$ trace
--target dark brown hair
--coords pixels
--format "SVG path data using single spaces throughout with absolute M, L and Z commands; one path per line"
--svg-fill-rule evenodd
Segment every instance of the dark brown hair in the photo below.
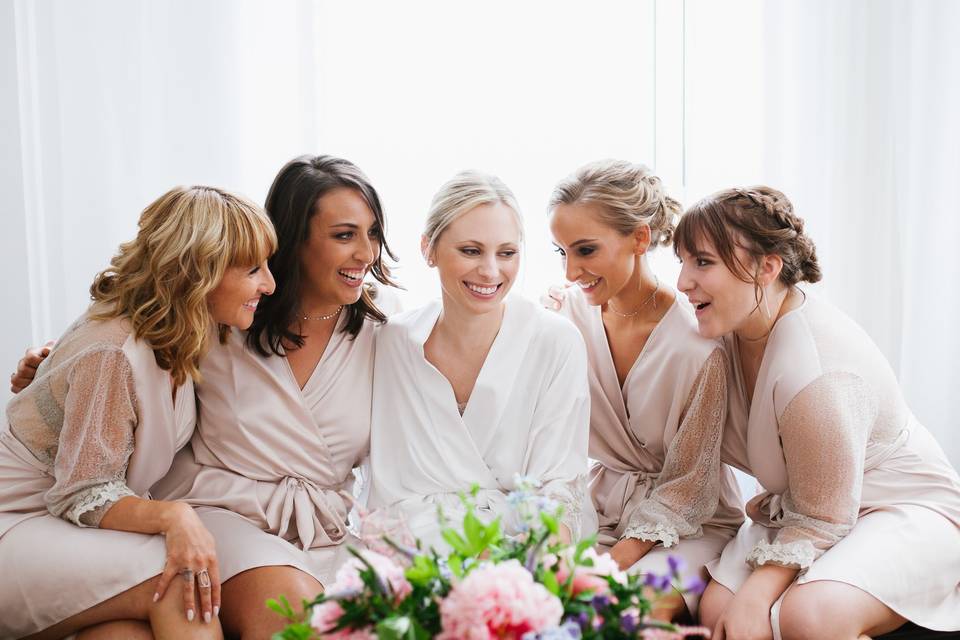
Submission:
M 782 192 L 766 186 L 755 186 L 748 188 L 738 188 L 721 191 L 701 200 L 689 208 L 681 218 L 674 233 L 674 250 L 677 255 L 682 251 L 693 254 L 703 250 L 702 242 L 706 241 L 713 245 L 725 266 L 736 276 L 746 282 L 757 282 L 755 270 L 741 261 L 734 251 L 739 246 L 756 262 L 768 255 L 777 255 L 784 262 L 778 279 L 785 285 L 792 286 L 802 281 L 816 283 L 822 276 L 813 241 L 804 233 L 804 220 L 794 213 L 792 204 Z
M 265 357 L 271 354 L 282 355 L 281 348 L 283 342 L 301 347 L 305 341 L 303 336 L 290 330 L 299 308 L 301 295 L 300 247 L 308 240 L 311 219 L 320 198 L 336 188 L 349 188 L 358 192 L 373 212 L 379 236 L 380 250 L 369 269 L 373 277 L 383 285 L 398 286 L 391 279 L 388 265 L 383 262 L 384 253 L 395 262 L 396 258 L 386 243 L 384 214 L 378 194 L 364 173 L 355 165 L 347 160 L 326 155 L 316 156 L 304 155 L 288 162 L 277 175 L 267 196 L 265 208 L 276 229 L 279 247 L 267 263 L 276 280 L 275 292 L 261 300 L 247 337 L 248 346 Z M 344 308 L 348 318 L 343 331 L 355 338 L 367 317 L 383 323 L 387 316 L 374 304 L 375 290 L 371 285 L 364 285 L 360 300 Z

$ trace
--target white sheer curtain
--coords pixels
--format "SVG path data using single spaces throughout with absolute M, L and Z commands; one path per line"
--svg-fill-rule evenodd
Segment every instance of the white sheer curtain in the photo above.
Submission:
M 0 3 L 0 181 L 5 198 L 0 239 L 7 313 L 0 317 L 0 371 L 15 361 L 23 345 L 53 337 L 84 308 L 89 280 L 133 229 L 141 207 L 175 183 L 209 183 L 235 189 L 261 202 L 274 173 L 287 159 L 302 153 L 331 153 L 352 159 L 369 173 L 385 200 L 394 244 L 413 303 L 434 293 L 434 282 L 419 260 L 416 237 L 430 196 L 443 180 L 460 168 L 475 167 L 499 173 L 516 190 L 527 217 L 527 269 L 519 288 L 531 297 L 561 274 L 549 245 L 543 209 L 553 183 L 582 162 L 611 155 L 648 163 L 666 178 L 669 188 L 686 202 L 731 184 L 770 183 L 791 196 L 818 244 L 826 279 L 818 288 L 864 326 L 892 361 L 913 409 L 960 465 L 960 334 L 954 328 L 960 267 L 951 254 L 960 223 L 953 184 L 960 173 L 960 47 L 960 4 L 946 0 L 812 0 L 800 2 L 672 0 L 530 3 L 373 2 L 214 0 L 8 0 Z M 657 269 L 672 279 L 677 269 L 668 252 L 656 257 Z
M 875 340 L 897 371 L 910 406 L 942 444 L 954 463 L 960 466 L 960 334 L 955 327 L 960 311 L 960 264 L 954 259 L 956 240 L 960 235 L 960 208 L 956 191 L 960 162 L 960 3 L 948 1 L 869 0 L 718 3 L 687 0 L 688 84 L 688 201 L 728 185 L 764 182 L 782 189 L 790 196 L 816 242 L 825 277 L 817 289 L 856 319 Z

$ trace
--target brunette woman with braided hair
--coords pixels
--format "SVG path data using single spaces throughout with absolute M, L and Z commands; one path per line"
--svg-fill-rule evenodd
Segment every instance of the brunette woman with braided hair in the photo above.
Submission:
M 960 479 L 933 438 L 913 417 L 902 396 L 893 370 L 866 333 L 838 309 L 799 288 L 799 282 L 818 282 L 822 275 L 813 243 L 787 197 L 773 188 L 723 190 L 693 205 L 681 219 L 675 234 L 675 251 L 683 264 L 678 286 L 696 308 L 699 331 L 705 337 L 722 339 L 730 364 L 728 415 L 723 444 L 723 460 L 756 477 L 764 490 L 747 503 L 751 519 L 708 569 L 712 578 L 701 602 L 702 621 L 715 629 L 714 638 L 853 638 L 890 632 L 908 620 L 935 630 L 960 630 Z

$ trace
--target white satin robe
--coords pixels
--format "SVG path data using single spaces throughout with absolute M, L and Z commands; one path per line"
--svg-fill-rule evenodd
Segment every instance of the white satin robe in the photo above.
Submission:
M 531 476 L 542 483 L 541 493 L 565 506 L 564 521 L 576 539 L 595 530 L 595 517 L 585 489 L 589 412 L 585 349 L 580 334 L 570 322 L 518 296 L 507 300 L 501 328 L 489 351 L 462 416 L 449 381 L 424 358 L 423 346 L 442 312 L 439 301 L 394 317 L 379 332 L 375 366 L 371 447 L 372 485 L 369 508 L 389 509 L 406 521 L 411 533 L 426 544 L 442 548 L 436 511 L 440 506 L 453 525 L 459 526 L 463 511 L 457 492 L 468 492 L 474 483 L 481 488 L 476 500 L 482 518 L 503 515 L 506 532 L 515 531 L 506 502 L 506 493 L 515 488 L 515 475 Z

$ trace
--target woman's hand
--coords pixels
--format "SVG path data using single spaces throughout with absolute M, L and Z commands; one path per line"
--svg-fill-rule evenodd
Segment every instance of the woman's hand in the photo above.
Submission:
M 731 602 L 718 621 L 711 640 L 772 640 L 773 636 L 770 618 L 770 606 L 763 602 L 741 597 L 737 594 Z
M 609 553 L 612 558 L 616 561 L 620 569 L 624 571 L 628 569 L 646 555 L 655 544 L 655 542 L 631 538 L 624 538 L 617 542 L 611 549 Z
M 540 297 L 540 302 L 542 306 L 548 309 L 556 311 L 561 310 L 567 294 L 566 289 L 571 285 L 554 285 L 550 286 L 546 294 Z
M 170 502 L 164 520 L 163 533 L 166 539 L 166 564 L 157 584 L 154 600 L 159 601 L 174 578 L 184 580 L 183 591 L 183 601 L 187 619 L 192 622 L 197 610 L 197 592 L 199 592 L 199 610 L 205 622 L 210 622 L 213 616 L 218 615 L 220 606 L 220 580 L 214 540 L 191 506 L 180 502 Z
M 15 394 L 20 392 L 32 382 L 36 375 L 37 368 L 40 364 L 49 354 L 54 341 L 49 341 L 43 347 L 27 349 L 23 358 L 19 360 L 16 370 L 11 376 L 11 392 Z

